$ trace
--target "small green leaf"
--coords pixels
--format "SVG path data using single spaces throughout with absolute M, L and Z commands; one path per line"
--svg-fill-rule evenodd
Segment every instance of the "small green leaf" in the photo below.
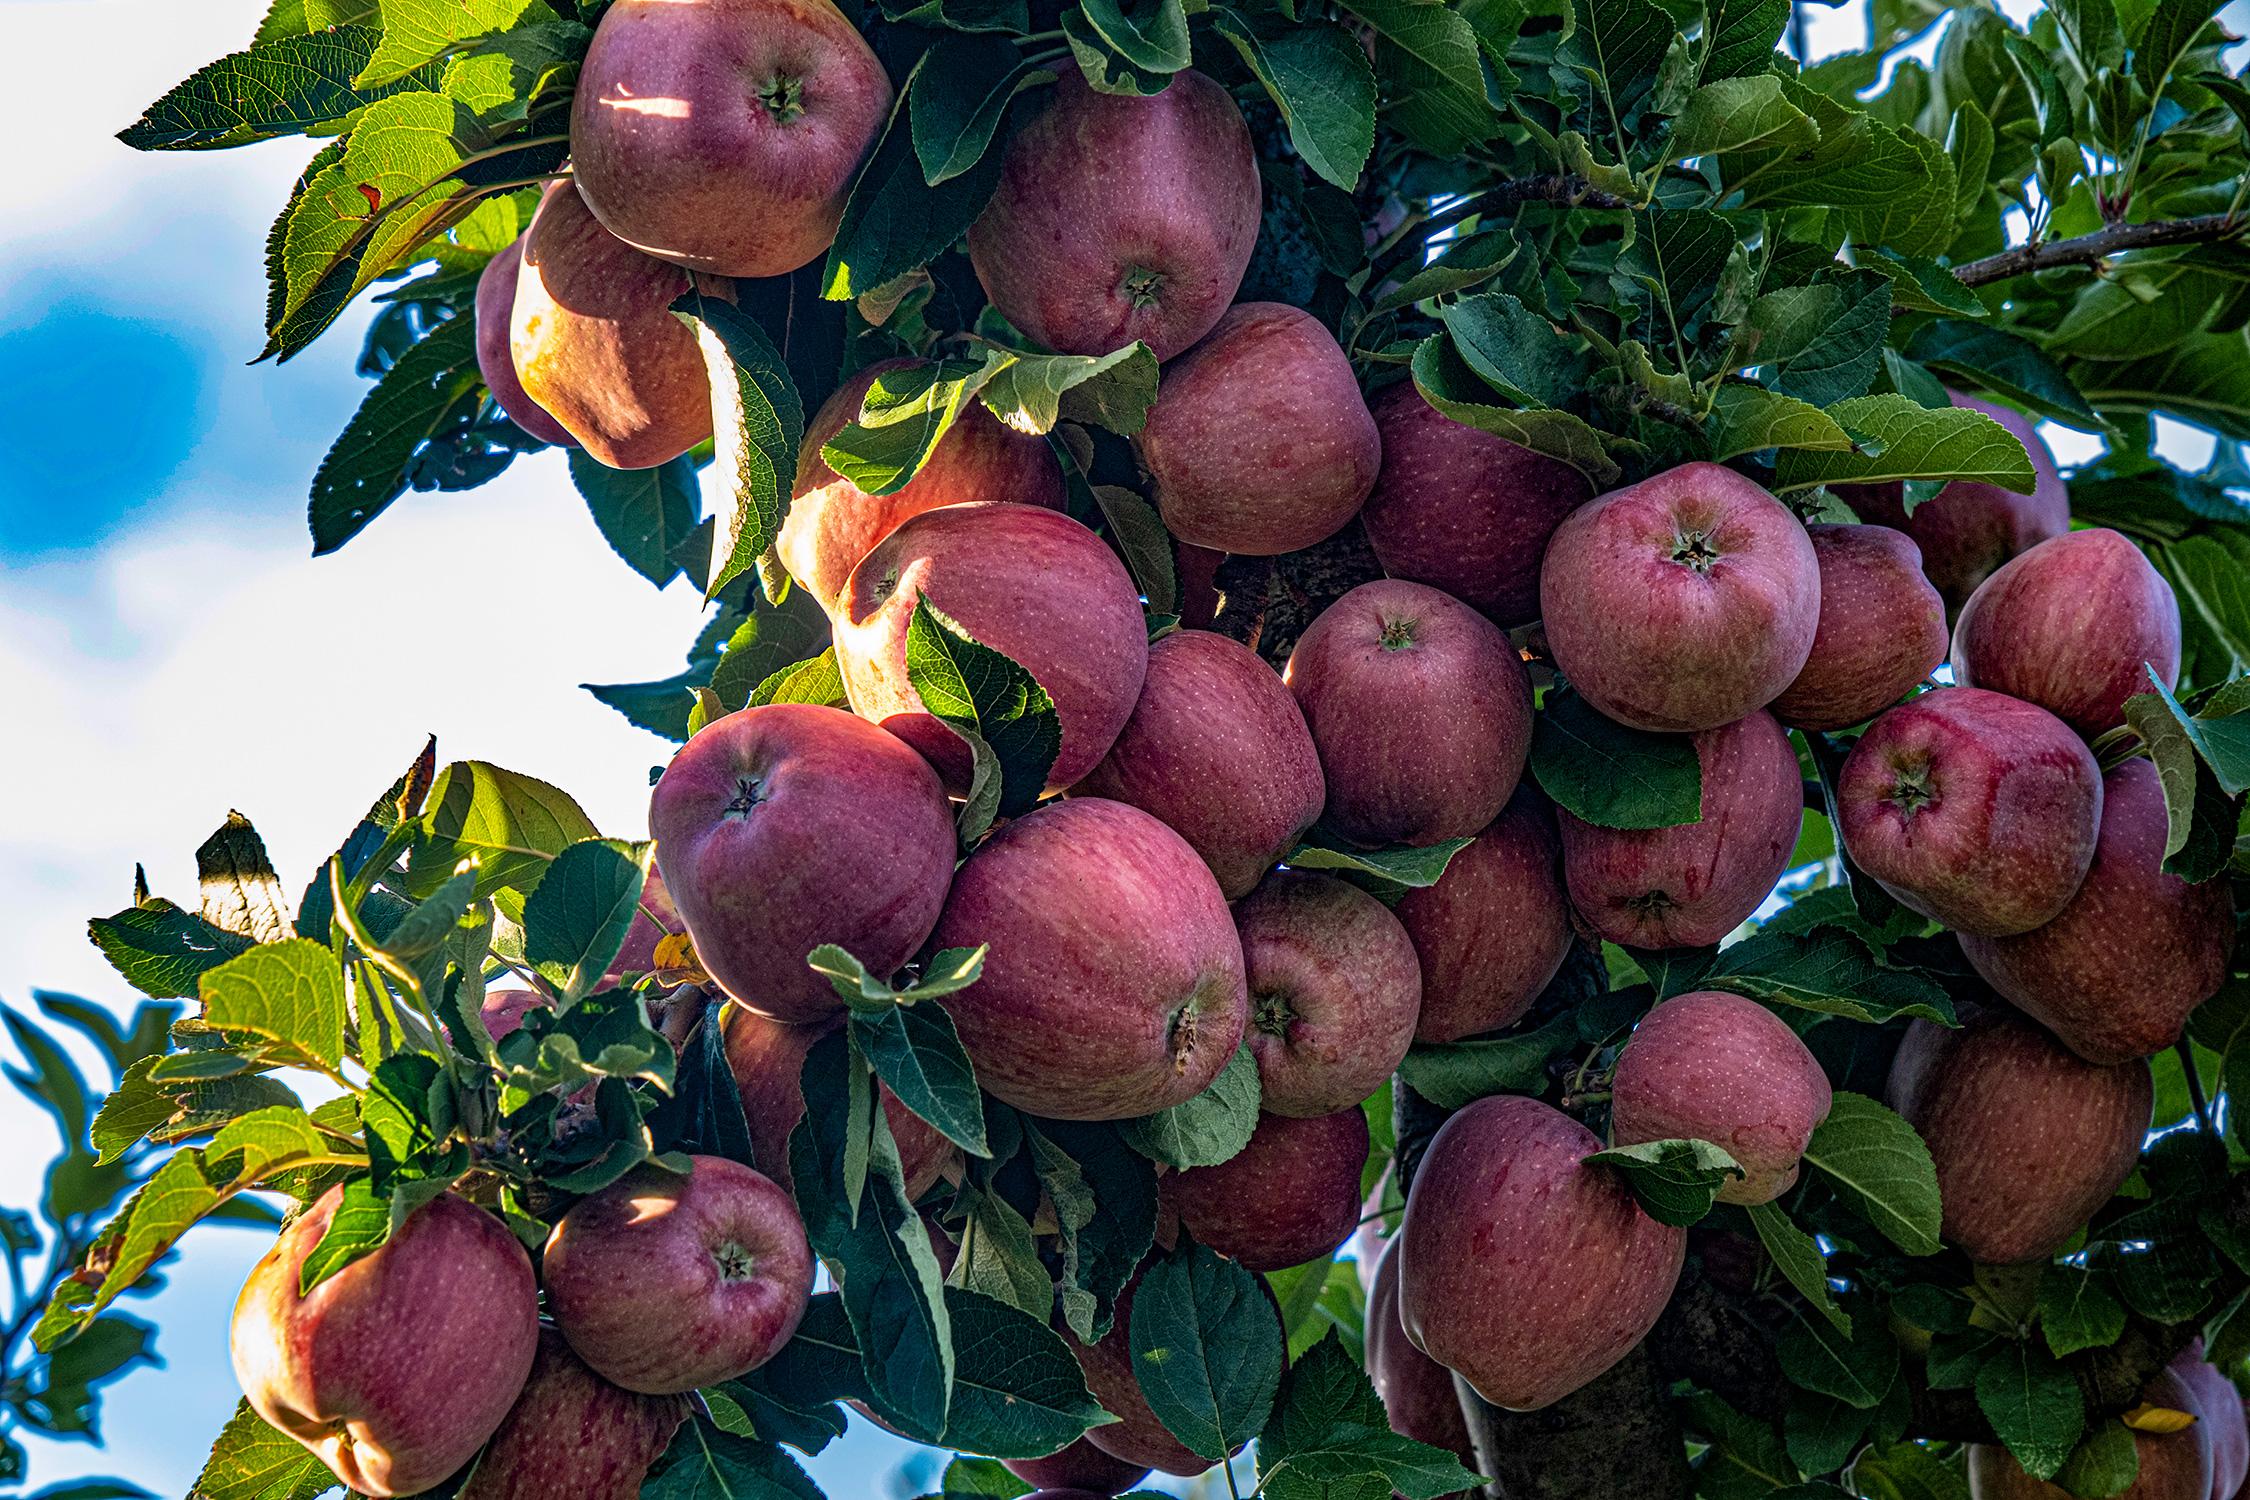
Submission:
M 1522 411 L 1494 404 L 1495 391 L 1455 353 L 1451 334 L 1433 334 L 1417 346 L 1412 357 L 1412 378 L 1424 398 L 1450 419 L 1492 434 L 1575 467 L 1598 489 L 1610 486 L 1623 472 L 1609 455 L 1601 434 L 1579 417 L 1564 411 Z
M 1041 796 L 1061 743 L 1061 728 L 1053 701 L 1028 670 L 999 652 L 972 639 L 964 629 L 918 598 L 906 637 L 906 665 L 909 681 L 925 710 L 967 737 L 973 735 L 992 752 L 998 779 L 995 811 L 1004 817 L 1028 810 Z
M 1719 79 L 1706 84 L 1691 95 L 1674 126 L 1670 144 L 1674 155 L 1685 158 L 1752 149 L 1813 146 L 1819 142 L 1819 129 L 1811 117 L 1787 101 L 1778 76 L 1767 74 Z
M 1372 887 L 1402 891 L 1437 884 L 1454 856 L 1474 841 L 1470 838 L 1454 838 L 1423 846 L 1397 846 L 1373 850 L 1348 847 L 1329 831 L 1316 826 L 1282 861 L 1292 868 L 1328 871 L 1365 878 Z
M 435 77 L 418 74 L 367 90 L 353 86 L 381 38 L 381 29 L 364 25 L 340 25 L 328 29 L 261 39 L 248 50 L 221 57 L 169 91 L 118 137 L 124 144 L 142 151 L 224 149 L 282 136 L 329 130 L 346 124 L 359 110 L 378 99 L 406 89 L 431 87 Z
M 478 871 L 476 895 L 481 898 L 503 889 L 533 890 L 555 856 L 573 844 L 600 836 L 573 798 L 548 783 L 483 762 L 467 761 L 448 764 L 436 779 L 420 818 L 406 886 L 410 895 L 424 898 L 446 883 L 464 860 L 475 859 Z
M 1828 1119 L 1815 1130 L 1802 1160 L 1820 1174 L 1870 1223 L 1909 1255 L 1932 1255 L 1939 1250 L 1940 1202 L 1935 1170 L 1926 1145 L 1907 1122 L 1872 1098 L 1837 1090 Z
M 1003 151 L 988 147 L 974 166 L 932 188 L 925 179 L 915 147 L 908 105 L 928 54 L 916 63 L 881 139 L 855 181 L 822 274 L 823 298 L 850 301 L 934 260 L 960 238 L 984 208 L 998 182 Z
M 1855 1321 L 1841 1308 L 1828 1284 L 1825 1259 L 1815 1238 L 1798 1227 L 1775 1202 L 1752 1205 L 1746 1210 L 1761 1243 L 1786 1280 L 1824 1317 L 1836 1332 L 1850 1336 Z
M 733 304 L 690 291 L 677 307 L 697 320 L 714 403 L 715 471 L 725 477 L 731 504 L 720 525 L 712 556 L 712 574 L 705 584 L 706 599 L 761 563 L 778 535 L 794 479 L 804 422 L 803 405 L 781 354 L 757 320 Z
M 1197 1455 L 1217 1463 L 1254 1437 L 1271 1416 L 1282 1373 L 1283 1334 L 1266 1290 L 1253 1273 L 1199 1245 L 1186 1248 L 1152 1264 L 1134 1293 L 1130 1337 L 1134 1372 L 1149 1406 L 1163 1426 Z
M 1212 11 L 1214 28 L 1231 42 L 1282 113 L 1294 148 L 1316 174 L 1346 192 L 1353 191 L 1373 149 L 1377 83 L 1367 56 L 1357 40 L 1338 25 L 1322 20 L 1305 20 L 1283 26 L 1223 4 Z
M 1232 1158 L 1246 1145 L 1257 1125 L 1261 1092 L 1256 1064 L 1246 1041 L 1204 1092 L 1163 1112 L 1122 1123 L 1123 1138 L 1136 1150 L 1153 1160 L 1178 1169 L 1216 1165 Z
M 1645 1213 L 1663 1224 L 1683 1227 L 1697 1223 L 1709 1213 L 1720 1190 L 1730 1181 L 1747 1176 L 1734 1156 L 1708 1140 L 1668 1139 L 1599 1151 L 1584 1159 L 1589 1163 L 1614 1168 L 1625 1180 Z
M 1529 769 L 1543 791 L 1562 809 L 1597 827 L 1649 829 L 1688 825 L 1700 821 L 1702 790 L 1700 762 L 1689 738 L 1633 729 L 1607 719 L 1576 693 L 1559 687 L 1549 691 L 1535 722 Z
M 533 0 L 381 0 L 383 39 L 357 82 L 364 86 L 391 81 L 442 55 L 464 40 L 507 29 L 522 17 Z
M 915 151 L 926 183 L 934 188 L 971 170 L 986 155 L 1014 97 L 1024 89 L 1052 83 L 1056 76 L 1051 66 L 1031 63 L 1004 38 L 988 33 L 942 35 L 913 72 L 906 103 Z
M 1722 462 L 1767 448 L 1804 448 L 1828 451 L 1849 451 L 1852 437 L 1827 414 L 1810 403 L 1754 385 L 1723 385 L 1714 397 L 1710 427 L 1713 461 Z
M 299 937 L 257 947 L 202 975 L 199 986 L 205 1022 L 223 1030 L 248 1033 L 269 1040 L 284 1055 L 332 1070 L 342 1061 L 345 989 L 337 956 L 325 946 Z
M 1547 1063 L 1557 1052 L 1579 1043 L 1576 1019 L 1565 1014 L 1527 1033 L 1483 1040 L 1448 1043 L 1416 1043 L 1400 1065 L 1399 1076 L 1413 1090 L 1441 1108 L 1454 1110 L 1485 1096 L 1501 1093 L 1536 1094 L 1545 1084 Z
M 636 572 L 660 589 L 681 569 L 672 554 L 701 520 L 700 490 L 694 463 L 684 455 L 651 469 L 615 470 L 574 448 L 567 458 L 571 475 L 605 541 Z
M 126 981 L 151 998 L 195 998 L 202 975 L 253 947 L 251 939 L 222 929 L 164 899 L 154 898 L 109 917 L 92 919 L 88 925 L 90 939 Z
M 589 838 L 572 844 L 560 852 L 523 906 L 524 958 L 557 990 L 557 1010 L 566 1012 L 597 985 L 615 958 L 636 914 L 655 845 Z
M 1781 493 L 1836 482 L 1862 484 L 1909 479 L 1971 479 L 2030 494 L 2035 475 L 2021 442 L 1992 418 L 1965 408 L 1930 410 L 1901 395 L 1862 396 L 1829 405 L 1828 414 L 1859 439 L 1862 451 L 1838 454 L 1785 449 L 1778 457 L 1774 489 Z
M 1871 1410 L 1882 1402 L 1900 1375 L 1900 1347 L 1883 1318 L 1862 1312 L 1844 1329 L 1797 1314 L 1782 1331 L 1776 1347 L 1783 1374 L 1793 1385 L 1825 1395 L 1860 1410 Z
M 2078 1443 L 2085 1427 L 2084 1397 L 2076 1379 L 2036 1339 L 1999 1343 L 1979 1367 L 1975 1383 L 1976 1400 L 1997 1434 L 2024 1469 L 2037 1479 L 2054 1479 Z
M 971 1060 L 960 1042 L 949 1014 L 940 1005 L 894 1005 L 876 1014 L 856 1013 L 851 1023 L 863 1055 L 904 1106 L 973 1156 L 989 1157 L 982 1105 Z
M 2125 1329 L 2126 1310 L 2093 1273 L 2080 1266 L 2059 1263 L 2047 1267 L 2038 1287 L 2039 1322 L 2048 1348 L 2057 1358 L 2114 1343 Z
M 354 537 L 409 488 L 414 461 L 430 442 L 483 401 L 482 378 L 476 363 L 473 318 L 457 317 L 440 324 L 399 358 L 371 390 L 321 462 L 312 483 L 307 515 L 316 555 L 332 553 Z
M 315 1500 L 335 1490 L 335 1477 L 320 1457 L 293 1438 L 266 1424 L 245 1401 L 238 1403 L 189 1491 L 191 1500 Z
M 1917 1016 L 1949 1027 L 1957 1023 L 1953 1006 L 1942 986 L 1922 975 L 1883 967 L 1865 942 L 1849 929 L 1831 926 L 1807 933 L 1767 929 L 1724 950 L 1700 982 L 1707 987 L 1733 991 L 1761 1001 L 1878 1024 L 1904 1016 Z

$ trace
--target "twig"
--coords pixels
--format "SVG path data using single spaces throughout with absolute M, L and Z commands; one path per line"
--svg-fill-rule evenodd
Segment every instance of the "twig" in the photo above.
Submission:
M 2217 1133 L 2193 1051 L 2193 1043 L 2184 1036 L 2173 1045 L 2181 1065 L 2195 1120 L 2209 1152 L 2222 1172 L 2227 1168 L 2227 1147 Z
M 1964 285 L 1973 288 L 2054 267 L 2095 264 L 2109 256 L 2136 249 L 2224 241 L 2250 231 L 2250 220 L 2227 214 L 2210 214 L 2186 219 L 2116 225 L 2085 235 L 2044 244 L 2028 244 L 1953 268 L 1953 274 Z

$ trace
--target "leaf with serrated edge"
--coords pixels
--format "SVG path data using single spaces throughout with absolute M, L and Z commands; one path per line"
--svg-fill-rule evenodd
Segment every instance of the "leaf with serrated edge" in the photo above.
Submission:
M 1939 1248 L 1940 1202 L 1935 1170 L 1926 1146 L 1907 1122 L 1871 1098 L 1837 1090 L 1828 1120 L 1816 1129 L 1803 1156 L 1804 1164 L 1825 1177 L 1856 1210 L 1897 1246 L 1911 1255 L 1935 1254 Z

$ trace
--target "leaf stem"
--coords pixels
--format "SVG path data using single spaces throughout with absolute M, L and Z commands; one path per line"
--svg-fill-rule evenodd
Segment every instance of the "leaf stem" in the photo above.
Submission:
M 2204 1136 L 2221 1172 L 2227 1170 L 2227 1153 L 2224 1143 L 2218 1136 L 2193 1051 L 2193 1043 L 2184 1036 L 2173 1045 L 2181 1065 L 2194 1116 L 2197 1122 L 2199 1133 Z

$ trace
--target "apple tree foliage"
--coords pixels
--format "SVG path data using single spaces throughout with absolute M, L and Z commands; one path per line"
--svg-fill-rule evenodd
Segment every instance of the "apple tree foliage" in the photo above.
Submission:
M 1266 202 L 1245 296 L 1313 310 L 1370 382 L 1408 378 L 1446 415 L 1566 462 L 1602 488 L 1696 458 L 1735 464 L 1812 517 L 1847 519 L 1826 486 L 1902 480 L 1911 504 L 1953 478 L 2028 487 L 2030 459 L 2006 429 L 1945 399 L 1943 381 L 2101 437 L 2105 454 L 2070 477 L 2074 514 L 2130 534 L 2177 590 L 2187 625 L 2181 687 L 2135 701 L 2131 728 L 2165 773 L 2172 869 L 2236 877 L 2250 762 L 2250 332 L 2250 85 L 2229 73 L 2214 0 L 2066 0 L 2019 27 L 1988 7 L 1873 0 L 1866 48 L 1801 66 L 1787 0 L 877 0 L 855 15 L 900 87 L 824 263 L 680 307 L 732 360 L 710 446 L 647 472 L 568 467 L 605 540 L 650 584 L 687 575 L 711 607 L 677 671 L 591 692 L 672 741 L 745 703 L 842 701 L 824 622 L 772 560 L 808 407 L 872 359 L 911 355 L 823 455 L 870 492 L 902 485 L 969 401 L 1055 443 L 1079 513 L 1121 551 L 1158 627 L 1181 606 L 1172 550 L 1123 445 L 1155 396 L 1156 362 L 1142 345 L 1091 358 L 1034 350 L 985 307 L 958 243 L 995 186 L 1000 148 L 1064 67 L 1110 92 L 1154 92 L 1191 64 L 1231 88 L 1253 123 Z M 42 996 L 46 1014 L 87 1034 L 117 1074 L 100 1106 L 47 1033 L 10 1011 L 10 1035 L 65 1138 L 39 1211 L 0 1216 L 20 1308 L 0 1349 L 5 1423 L 92 1434 L 100 1383 L 151 1355 L 151 1329 L 115 1308 L 154 1289 L 181 1234 L 343 1188 L 345 1204 L 306 1270 L 313 1282 L 377 1248 L 412 1208 L 450 1187 L 494 1208 L 534 1247 L 565 1207 L 644 1161 L 752 1153 L 715 1024 L 688 966 L 604 985 L 649 871 L 649 846 L 605 839 L 564 790 L 429 747 L 318 868 L 285 884 L 247 824 L 232 820 L 201 850 L 194 908 L 140 890 L 90 936 L 145 1002 L 123 1028 L 81 1001 Z M 1725 1154 L 1679 1142 L 1611 1154 L 1651 1213 L 1757 1252 L 1747 1281 L 1690 1258 L 1642 1405 L 1498 1430 L 1564 1493 L 1587 1446 L 1642 1466 L 1647 1495 L 1964 1498 L 1959 1444 L 1997 1441 L 2080 1497 L 2115 1495 L 2133 1476 L 2125 1417 L 2143 1380 L 2195 1335 L 2224 1368 L 2250 1355 L 2250 1134 L 2232 1096 L 2250 1071 L 2250 983 L 2231 981 L 2158 1066 L 2158 1137 L 2066 1257 L 2003 1274 L 1946 1247 L 1928 1150 L 1874 1095 L 1906 1018 L 1952 1023 L 1967 981 L 1957 950 L 1852 873 L 1812 810 L 1786 910 L 1726 950 L 1588 955 L 1506 1035 L 1417 1048 L 1371 1112 L 1370 1187 L 1424 1116 L 1504 1091 L 1594 1111 L 1612 1049 L 1655 1000 L 1698 986 L 1737 990 L 1796 1017 L 1839 1091 L 1798 1187 L 1773 1206 L 1714 1206 Z M 885 981 L 821 951 L 851 1021 L 810 1055 L 792 1162 L 812 1244 L 838 1277 L 774 1364 L 708 1393 L 644 1494 L 815 1496 L 797 1460 L 838 1437 L 851 1399 L 908 1435 L 958 1452 L 947 1494 L 1020 1493 L 990 1459 L 1047 1453 L 1104 1417 L 1052 1323 L 1099 1337 L 1153 1243 L 1156 1169 L 1223 1161 L 1248 1138 L 1258 1087 L 1246 1058 L 1167 1116 L 1106 1126 L 1037 1121 L 986 1097 L 935 996 L 975 981 L 980 955 L 953 951 Z M 311 482 L 313 550 L 334 551 L 406 496 L 476 487 L 537 447 L 480 385 L 468 315 L 480 266 L 524 228 L 540 185 L 564 171 L 572 86 L 602 0 L 279 0 L 255 36 L 160 99 L 122 138 L 142 150 L 207 150 L 301 134 L 320 142 L 269 235 L 265 356 L 284 362 L 368 301 L 361 369 L 375 383 Z M 1283 1332 L 1265 1326 L 1254 1274 L 1192 1245 L 1152 1263 L 1125 1331 L 1155 1415 L 1205 1458 L 1256 1442 L 1245 1478 L 1268 1496 L 1446 1494 L 1469 1482 L 1449 1456 L 1393 1436 L 1361 1368 L 1363 1299 L 1348 1260 L 1267 1276 Z M 964 843 L 1038 794 L 1055 742 L 1052 706 L 1023 671 L 930 616 L 915 622 L 914 681 L 977 752 Z M 1594 824 L 1657 828 L 1699 815 L 1694 757 L 1547 692 L 1532 767 L 1548 795 Z M 219 1436 L 194 1494 L 206 1500 L 321 1496 L 328 1471 L 244 1408 Z M 914 1205 L 869 1080 L 877 1076 L 967 1153 L 964 1178 Z M 1453 849 L 1352 851 L 1316 837 L 1291 858 L 1389 892 L 1434 881 Z M 1289 558 L 1229 576 L 1231 594 L 1324 602 L 1322 568 Z M 511 974 L 555 999 L 497 1045 L 477 1017 L 485 986 Z M 2217 435 L 2214 459 L 2189 473 L 2153 451 L 2158 414 Z M 941 1279 L 916 1210 L 935 1214 L 969 1247 Z M 1840 746 L 1809 737 L 1810 779 L 1831 782 Z M 0 1436 L 0 1484 L 21 1480 L 21 1452 Z

